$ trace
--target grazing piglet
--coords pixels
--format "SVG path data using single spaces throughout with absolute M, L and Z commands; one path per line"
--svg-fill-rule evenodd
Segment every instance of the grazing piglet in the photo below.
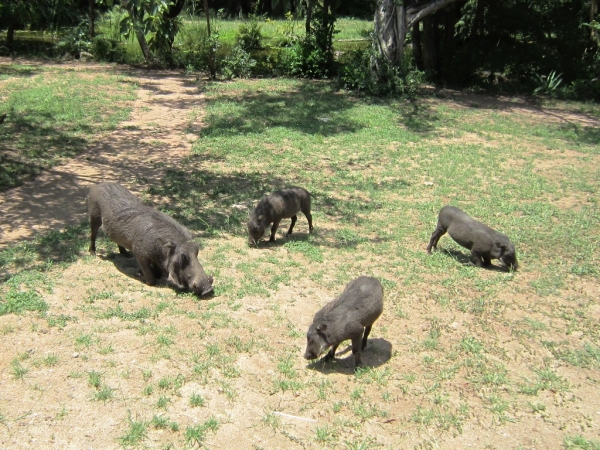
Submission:
M 263 235 L 269 224 L 273 223 L 269 242 L 275 242 L 275 233 L 282 218 L 291 218 L 291 224 L 289 229 L 287 235 L 291 234 L 297 219 L 296 214 L 300 211 L 306 216 L 309 226 L 309 231 L 313 230 L 311 210 L 311 199 L 308 191 L 299 187 L 290 188 L 276 191 L 266 197 L 265 195 L 250 214 L 250 219 L 247 224 L 249 236 L 248 245 L 256 244 Z
M 361 363 L 361 352 L 367 346 L 367 338 L 374 322 L 381 314 L 383 310 L 383 288 L 381 284 L 376 278 L 362 276 L 350 282 L 339 297 L 326 305 L 316 313 L 307 333 L 307 345 L 304 357 L 309 360 L 316 359 L 329 348 L 324 360 L 330 360 L 334 358 L 337 347 L 343 340 L 352 339 L 352 353 L 355 359 L 355 370 Z
M 491 259 L 499 259 L 510 269 L 516 270 L 518 265 L 514 246 L 507 236 L 475 220 L 458 208 L 453 206 L 444 206 L 440 211 L 437 226 L 432 235 L 427 250 L 428 254 L 435 249 L 439 240 L 446 232 L 460 245 L 470 250 L 475 264 L 480 267 L 491 265 Z
M 88 211 L 90 216 L 91 234 L 90 254 L 95 255 L 96 249 L 95 243 L 99 227 L 103 226 L 108 237 L 118 245 L 121 254 L 128 255 L 126 249 L 130 249 L 137 260 L 147 285 L 155 285 L 155 278 L 167 273 L 169 281 L 179 288 L 190 289 L 198 295 L 210 294 L 213 290 L 213 278 L 205 273 L 197 258 L 199 247 L 192 239 L 190 231 L 169 216 L 146 205 L 123 186 L 116 183 L 100 183 L 90 189 L 88 200 Z

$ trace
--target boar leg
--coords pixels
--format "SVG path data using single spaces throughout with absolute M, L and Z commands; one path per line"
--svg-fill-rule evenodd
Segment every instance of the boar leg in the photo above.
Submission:
M 312 216 L 310 212 L 306 213 L 305 214 L 305 215 L 308 221 L 309 227 L 309 232 L 312 232 L 313 228 L 314 228 L 312 222 Z
M 372 325 L 370 325 L 365 327 L 364 334 L 362 340 L 362 349 L 363 351 L 366 347 L 367 343 L 367 339 L 369 335 L 372 328 Z
M 438 225 L 432 234 L 429 244 L 427 248 L 427 251 L 430 255 L 432 248 L 435 249 L 437 248 L 437 244 L 440 238 L 446 233 L 446 229 L 442 227 L 438 224 Z
M 477 251 L 471 250 L 471 254 L 473 258 L 473 261 L 477 267 L 483 267 L 484 263 L 483 265 L 482 257 Z
M 355 369 L 359 367 L 361 364 L 361 340 L 362 337 L 359 333 L 359 335 L 352 338 L 352 353 L 354 357 L 355 361 Z
M 491 261 L 490 257 L 483 256 L 483 258 L 482 256 L 484 266 L 486 266 L 486 267 L 491 265 Z
M 101 217 L 99 216 L 91 216 L 90 218 L 91 234 L 91 241 L 89 249 L 89 253 L 92 255 L 96 255 L 96 248 L 95 243 L 97 235 L 98 230 L 102 223 Z
M 150 267 L 155 278 L 161 278 L 162 274 L 162 271 L 160 267 L 154 263 L 150 263 Z
M 291 217 L 291 224 L 289 229 L 287 233 L 288 236 L 292 234 L 292 231 L 297 220 L 297 215 L 295 215 Z
M 152 286 L 155 284 L 155 278 L 153 272 L 153 271 L 150 265 L 150 261 L 146 259 L 138 259 L 138 263 L 141 269 L 144 278 L 147 285 Z
M 274 222 L 271 229 L 271 233 L 270 237 L 269 242 L 273 242 L 275 241 L 275 237 L 276 231 L 278 227 L 280 221 L 278 220 L 276 221 L 274 221 Z
M 331 347 L 329 351 L 323 359 L 325 361 L 329 361 L 334 359 L 335 355 L 335 353 L 339 344 L 338 344 L 331 346 Z
M 132 253 L 130 252 L 125 248 L 119 245 L 118 247 L 119 251 L 120 254 L 126 257 L 131 257 L 132 255 Z

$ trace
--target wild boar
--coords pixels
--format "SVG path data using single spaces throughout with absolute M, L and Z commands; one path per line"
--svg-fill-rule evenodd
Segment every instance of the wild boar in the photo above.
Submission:
M 291 224 L 289 229 L 287 235 L 291 234 L 297 219 L 297 214 L 300 210 L 306 217 L 309 225 L 309 233 L 313 230 L 311 210 L 311 198 L 308 191 L 299 187 L 290 188 L 276 191 L 266 197 L 265 195 L 250 214 L 250 218 L 247 224 L 249 236 L 248 241 L 249 245 L 256 244 L 264 234 L 266 228 L 272 223 L 271 233 L 269 242 L 275 242 L 275 234 L 280 222 L 284 218 L 291 218 Z
M 326 305 L 316 313 L 307 333 L 307 345 L 304 357 L 309 360 L 316 359 L 328 349 L 330 350 L 323 359 L 330 360 L 334 358 L 336 350 L 340 343 L 349 338 L 352 342 L 352 351 L 355 361 L 355 369 L 361 365 L 361 353 L 366 347 L 368 338 L 373 324 L 383 311 L 383 288 L 380 282 L 376 278 L 361 276 L 350 282 L 339 297 Z
M 475 220 L 459 208 L 452 206 L 444 206 L 440 211 L 437 226 L 432 235 L 427 250 L 428 254 L 435 249 L 440 238 L 447 232 L 459 245 L 470 250 L 475 264 L 480 267 L 491 265 L 491 259 L 500 259 L 508 269 L 516 270 L 518 266 L 515 247 L 506 235 L 493 229 L 486 225 Z
M 200 296 L 213 292 L 213 277 L 206 274 L 198 260 L 199 247 L 192 239 L 190 231 L 169 216 L 146 205 L 123 186 L 116 183 L 100 183 L 90 189 L 88 199 L 88 210 L 90 217 L 91 235 L 90 254 L 95 255 L 96 249 L 95 243 L 99 227 L 103 226 L 105 232 L 110 239 L 117 244 L 121 253 L 127 255 L 126 249 L 130 249 L 137 260 L 146 283 L 154 286 L 156 277 L 166 274 L 169 281 L 179 288 L 191 290 Z

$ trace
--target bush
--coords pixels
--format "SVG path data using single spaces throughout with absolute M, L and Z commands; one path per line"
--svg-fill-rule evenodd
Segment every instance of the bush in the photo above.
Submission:
M 91 51 L 97 61 L 112 62 L 117 62 L 121 63 L 125 62 L 125 51 L 118 41 L 108 38 L 103 35 L 99 35 L 92 40 Z
M 379 96 L 402 96 L 412 98 L 416 95 L 420 86 L 424 80 L 424 74 L 415 67 L 411 52 L 406 51 L 401 67 L 393 67 L 386 59 L 374 54 L 372 49 L 352 51 L 345 60 L 339 72 L 338 81 L 342 88 Z M 371 66 L 375 62 L 379 70 L 377 76 L 372 73 Z
M 593 101 L 600 102 L 600 80 L 596 78 L 591 80 L 585 79 L 578 79 L 573 81 L 570 85 L 560 88 L 558 92 L 558 97 L 565 99 L 583 101 Z
M 239 26 L 236 38 L 236 46 L 248 52 L 259 50 L 263 48 L 262 42 L 263 38 L 257 16 L 251 14 L 250 21 Z
M 197 70 L 205 69 L 208 67 L 211 43 L 207 31 L 206 24 L 200 21 L 184 22 L 184 23 L 175 37 L 173 48 L 173 61 L 176 66 Z
M 226 55 L 221 63 L 221 70 L 224 78 L 229 79 L 236 77 L 243 78 L 248 78 L 252 75 L 253 71 L 257 64 L 257 61 L 253 58 L 251 54 L 239 45 L 235 45 L 227 56 Z
M 89 52 L 92 45 L 88 37 L 88 21 L 81 22 L 77 27 L 70 30 L 54 47 L 54 51 L 58 56 L 62 56 L 68 53 L 75 57 L 78 57 L 82 51 Z
M 290 46 L 283 49 L 281 55 L 277 68 L 277 72 L 284 75 L 311 78 L 326 78 L 332 75 L 333 69 L 333 61 L 329 54 L 317 45 L 317 40 L 313 34 L 302 37 L 298 37 Z

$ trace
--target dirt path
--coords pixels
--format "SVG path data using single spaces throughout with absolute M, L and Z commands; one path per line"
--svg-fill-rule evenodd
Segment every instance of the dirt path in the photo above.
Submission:
M 163 71 L 149 71 L 138 69 L 125 70 L 118 68 L 119 72 L 132 78 L 139 86 L 137 99 L 132 105 L 133 110 L 128 121 L 121 123 L 115 131 L 101 138 L 85 152 L 64 165 L 45 171 L 33 181 L 0 194 L 0 249 L 17 240 L 33 238 L 37 233 L 79 223 L 86 218 L 85 198 L 90 185 L 103 181 L 118 181 L 136 191 L 135 180 L 152 180 L 160 177 L 166 168 L 179 163 L 181 158 L 189 154 L 201 125 L 200 116 L 205 98 L 191 78 L 173 72 Z M 90 69 L 87 65 L 77 64 L 75 68 Z M 102 65 L 101 70 L 111 70 Z

